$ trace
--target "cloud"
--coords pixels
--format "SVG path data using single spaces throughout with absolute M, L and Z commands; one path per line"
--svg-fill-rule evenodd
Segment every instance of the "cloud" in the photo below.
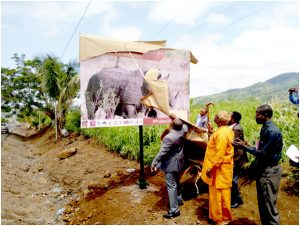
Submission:
M 106 36 L 115 39 L 132 41 L 136 40 L 140 40 L 142 32 L 139 28 L 134 27 L 130 26 L 124 26 L 116 28 L 111 28 L 111 27 L 107 29 L 102 31 L 103 36 Z
M 198 17 L 203 14 L 209 5 L 208 1 L 165 1 L 161 2 L 162 1 L 155 3 L 150 9 L 148 16 L 149 20 L 153 21 L 157 23 L 166 23 L 172 20 L 172 23 L 178 24 L 189 25 L 194 25 Z
M 219 26 L 220 25 L 224 26 L 225 25 L 231 21 L 231 19 L 227 17 L 223 14 L 219 14 L 213 13 L 209 15 L 207 21 L 208 23 L 213 22 L 214 27 L 215 25 Z
M 202 39 L 194 40 L 190 40 L 186 37 L 183 38 L 183 42 L 177 45 L 182 45 L 189 46 L 193 53 L 199 61 L 199 64 L 191 66 L 191 93 L 192 97 L 223 91 L 233 88 L 245 87 L 255 83 L 264 81 L 281 73 L 295 71 L 299 71 L 299 29 L 288 27 L 272 27 L 267 30 L 261 31 L 253 30 L 244 32 L 231 42 L 226 44 L 217 44 L 218 38 Z M 199 89 L 200 85 L 204 89 Z
M 66 27 L 70 27 L 75 28 L 86 8 L 88 3 L 87 1 L 64 2 L 48 1 L 50 2 L 38 1 L 29 2 L 6 2 L 2 3 L 4 12 L 9 16 L 11 15 L 13 16 L 18 15 L 19 18 L 25 18 L 21 20 L 23 25 L 26 30 L 39 30 L 40 35 L 44 37 L 51 38 L 61 35 L 61 32 L 65 32 Z M 84 19 L 91 17 L 97 14 L 100 15 L 106 12 L 112 12 L 114 3 L 110 2 L 91 2 L 87 11 L 86 12 Z
M 295 10 L 295 4 L 291 4 L 283 5 L 275 3 L 271 8 L 266 7 L 264 11 L 253 15 L 242 23 L 236 23 L 228 29 L 223 29 L 218 33 L 205 35 L 191 36 L 191 34 L 185 34 L 179 37 L 172 47 L 177 48 L 190 49 L 199 61 L 197 65 L 191 65 L 191 97 L 201 96 L 224 91 L 234 88 L 240 88 L 249 86 L 255 83 L 264 81 L 282 73 L 294 71 L 299 71 L 299 58 L 300 44 L 298 40 L 300 37 L 297 19 L 299 15 Z M 278 17 L 279 9 L 282 9 L 283 15 Z M 242 27 L 242 30 L 235 30 L 235 34 L 230 31 Z M 258 26 L 253 26 L 255 22 Z M 277 20 L 281 22 L 276 23 Z

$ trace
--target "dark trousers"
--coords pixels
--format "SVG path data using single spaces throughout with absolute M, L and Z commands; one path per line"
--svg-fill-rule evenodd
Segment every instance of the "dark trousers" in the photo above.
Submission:
M 236 203 L 242 204 L 240 203 L 242 203 L 242 199 L 240 195 L 238 182 L 238 178 L 240 173 L 240 167 L 236 166 L 235 166 L 233 170 L 233 178 L 231 192 L 231 205 L 235 204 Z
M 170 208 L 169 209 L 169 213 L 177 213 L 179 210 L 179 202 L 182 201 L 181 193 L 180 190 L 181 190 L 179 180 L 179 173 L 177 172 L 166 172 L 165 174 L 167 189 L 169 201 Z
M 276 207 L 276 203 L 279 189 L 282 172 L 282 169 L 280 165 L 272 167 L 267 167 L 261 175 L 257 177 L 256 182 L 257 194 L 259 211 L 261 222 L 262 225 L 266 225 L 279 224 L 279 213 Z

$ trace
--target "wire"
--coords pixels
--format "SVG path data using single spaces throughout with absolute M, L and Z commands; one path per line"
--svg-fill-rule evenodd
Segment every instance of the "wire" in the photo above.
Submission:
M 84 17 L 86 12 L 88 8 L 91 3 L 91 2 L 90 0 L 86 7 L 77 25 L 74 30 L 74 31 L 69 40 L 65 48 L 64 47 L 64 51 L 62 53 L 60 58 L 62 58 L 66 51 L 76 31 Z
M 152 39 L 159 33 L 163 30 L 177 17 L 181 14 L 188 8 L 193 4 L 194 0 L 190 2 L 191 3 L 186 6 L 186 7 L 173 17 L 163 26 L 156 32 L 150 37 L 150 41 Z
M 215 31 L 214 32 L 214 33 L 210 33 L 207 37 L 209 37 L 215 35 L 215 32 L 216 33 L 224 29 L 225 28 L 226 28 L 233 25 L 233 24 L 237 23 L 246 18 L 250 15 L 251 15 L 256 12 L 274 3 L 275 2 L 268 2 L 261 7 L 257 9 L 252 11 L 249 13 L 237 19 L 228 25 L 224 26 L 219 29 Z
M 189 34 L 192 33 L 197 32 L 213 22 L 214 22 L 217 17 L 217 15 L 214 16 L 207 21 L 202 23 L 200 23 L 200 25 L 195 28 L 192 29 L 185 34 Z M 219 14 L 227 15 L 225 14 L 227 14 L 235 8 L 239 6 L 244 3 L 246 2 L 238 2 L 228 8 L 218 13 Z

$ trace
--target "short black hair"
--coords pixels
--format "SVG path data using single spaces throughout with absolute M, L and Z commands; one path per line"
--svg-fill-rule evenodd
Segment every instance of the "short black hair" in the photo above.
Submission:
M 182 120 L 181 120 L 178 118 L 177 118 L 173 120 L 173 129 L 179 131 L 182 129 L 183 124 Z
M 239 123 L 242 117 L 242 116 L 239 112 L 235 111 L 233 111 L 232 114 L 232 118 L 233 118 L 235 122 Z
M 258 107 L 257 106 L 257 111 L 261 114 L 269 118 L 272 118 L 273 114 L 273 111 L 270 105 L 266 104 L 262 105 Z

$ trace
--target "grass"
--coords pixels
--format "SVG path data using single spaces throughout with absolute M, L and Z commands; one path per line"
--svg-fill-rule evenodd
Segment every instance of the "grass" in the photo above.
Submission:
M 130 159 L 139 161 L 139 130 L 138 126 L 134 126 L 130 127 L 115 127 L 97 128 L 81 129 L 81 133 L 87 136 L 96 138 L 95 139 L 99 142 L 107 146 L 108 149 Z M 214 107 L 210 107 L 209 116 L 210 114 L 210 120 L 215 128 L 217 128 L 213 121 L 214 115 L 221 110 L 225 110 L 229 112 L 236 111 L 240 112 L 242 115 L 241 125 L 243 126 L 245 139 L 252 145 L 259 139 L 259 134 L 261 126 L 256 124 L 255 117 L 256 108 L 263 104 L 256 100 L 250 99 L 245 101 L 216 102 Z M 271 100 L 267 103 L 273 107 L 274 114 L 272 119 L 282 132 L 284 145 L 282 159 L 283 162 L 288 162 L 288 159 L 285 153 L 289 146 L 293 144 L 297 147 L 299 147 L 299 120 L 297 116 L 297 108 L 289 103 L 279 103 L 281 102 Z M 150 165 L 153 159 L 158 152 L 160 147 L 160 135 L 167 126 L 168 125 L 155 125 L 151 126 L 143 126 L 143 139 L 144 159 L 145 165 Z M 197 114 L 202 106 L 192 104 L 190 112 L 190 121 L 195 123 Z M 252 156 L 248 156 L 251 162 L 255 158 Z M 68 117 L 73 120 L 73 125 L 76 121 L 72 116 Z M 80 120 L 77 113 L 77 120 Z M 78 125 L 77 122 L 75 127 Z

